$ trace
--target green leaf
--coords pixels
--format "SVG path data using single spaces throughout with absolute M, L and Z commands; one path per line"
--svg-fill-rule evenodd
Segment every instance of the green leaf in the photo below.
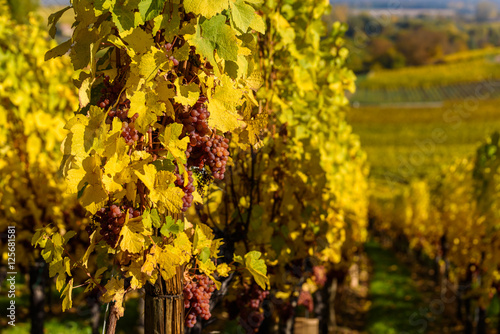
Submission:
M 71 238 L 76 235 L 76 232 L 72 230 L 67 232 L 66 232 L 63 237 L 63 244 L 66 245 L 70 238 Z
M 226 23 L 226 16 L 222 15 L 218 15 L 202 23 L 202 35 L 204 39 L 207 39 L 213 43 L 218 54 L 223 59 L 237 62 L 238 50 L 238 40 L 233 29 L 228 25 Z
M 130 1 L 116 1 L 114 5 L 110 10 L 112 14 L 112 19 L 118 28 L 120 33 L 136 27 L 140 24 L 144 22 L 141 18 L 139 13 L 137 13 L 137 18 L 135 11 L 138 7 L 140 0 L 134 0 Z
M 73 7 L 70 6 L 68 6 L 56 12 L 51 14 L 48 18 L 49 34 L 52 37 L 50 38 L 54 38 L 56 33 L 56 25 L 59 20 L 64 13 L 69 9 Z
M 150 209 L 146 209 L 142 215 L 143 219 L 143 223 L 146 229 L 150 229 L 151 227 L 158 228 L 161 226 L 161 222 L 160 217 L 158 213 L 158 210 L 154 209 L 148 210 Z
M 165 0 L 143 0 L 139 3 L 138 8 L 139 12 L 143 21 L 145 22 L 155 18 L 156 17 L 160 14 L 162 10 L 165 3 Z
M 210 248 L 206 247 L 204 248 L 203 248 L 198 256 L 199 260 L 204 263 L 205 263 L 209 260 L 210 256 Z
M 190 49 L 190 48 L 189 44 L 185 43 L 182 47 L 175 49 L 173 53 L 173 57 L 179 61 L 185 61 L 189 59 Z
M 189 44 L 197 49 L 195 51 L 208 60 L 211 65 L 214 66 L 214 70 L 219 74 L 219 70 L 214 56 L 215 47 L 214 43 L 207 38 L 202 37 L 201 30 L 202 32 L 202 28 L 198 21 L 194 35 L 186 35 L 185 37 Z
M 153 222 L 153 226 L 156 228 L 160 227 L 161 223 L 160 215 L 158 214 L 158 210 L 154 209 L 152 209 L 151 212 L 151 219 Z
M 67 53 L 70 48 L 72 44 L 72 43 L 71 39 L 57 46 L 46 52 L 45 57 L 45 61 L 47 61 L 53 58 L 59 57 Z
M 180 17 L 178 13 L 178 4 L 169 4 L 169 5 L 163 14 L 155 17 L 154 21 L 153 34 L 154 34 L 161 29 L 165 30 L 163 34 L 166 41 L 171 42 L 173 41 L 174 36 L 179 35 L 180 23 Z
M 236 0 L 235 2 L 231 1 L 230 3 L 231 13 L 231 17 L 236 27 L 242 31 L 244 34 L 248 29 L 252 23 L 256 16 L 254 8 L 247 4 L 242 0 Z
M 161 228 L 160 233 L 165 236 L 169 236 L 171 232 L 173 234 L 177 234 L 182 231 L 183 231 L 183 227 L 184 225 L 182 221 L 183 220 L 174 220 L 171 216 L 167 216 L 165 222 Z

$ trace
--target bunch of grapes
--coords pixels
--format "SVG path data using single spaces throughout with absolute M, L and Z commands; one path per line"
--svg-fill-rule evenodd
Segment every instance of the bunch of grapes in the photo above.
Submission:
M 199 316 L 203 319 L 208 320 L 211 316 L 209 302 L 212 294 L 215 289 L 215 286 L 213 282 L 208 276 L 202 275 L 195 275 L 192 277 L 185 279 L 183 292 L 184 294 L 184 306 L 186 310 L 185 325 L 190 328 L 194 327 L 197 321 L 197 317 Z
M 186 153 L 188 160 L 188 164 L 202 169 L 205 165 L 209 166 L 214 178 L 219 179 L 223 179 L 229 154 L 229 140 L 220 135 L 213 133 L 209 127 L 207 121 L 210 115 L 204 103 L 208 100 L 203 95 L 190 111 L 180 114 L 177 121 L 184 125 L 183 132 L 188 134 L 190 141 Z
M 140 116 L 136 112 L 130 119 L 128 115 L 130 108 L 130 100 L 123 95 L 120 94 L 122 88 L 118 81 L 111 83 L 108 75 L 103 80 L 105 86 L 101 91 L 101 97 L 97 104 L 108 112 L 107 124 L 112 124 L 113 118 L 117 117 L 123 122 L 121 135 L 125 140 L 128 145 L 131 145 L 139 140 L 139 133 L 135 128 L 135 120 Z M 118 100 L 118 104 L 112 109 L 109 107 L 114 105 Z
M 110 104 L 114 104 L 118 98 L 122 87 L 115 82 L 113 83 L 110 82 L 110 78 L 109 76 L 105 76 L 103 82 L 105 87 L 101 89 L 101 95 L 100 99 L 97 104 L 100 107 L 104 109 L 109 107 Z
M 130 207 L 123 206 L 121 210 L 119 206 L 113 204 L 108 208 L 102 208 L 95 214 L 94 219 L 96 223 L 99 223 L 101 228 L 100 233 L 105 241 L 112 247 L 116 247 L 115 246 L 117 242 L 123 225 L 124 225 L 126 216 L 125 215 L 128 209 L 129 218 L 131 219 L 140 216 L 140 212 Z
M 327 281 L 327 277 L 326 270 L 324 266 L 320 265 L 321 266 L 314 266 L 313 269 L 313 277 L 314 281 L 318 284 L 319 287 L 323 287 L 326 283 Z
M 229 139 L 223 137 L 218 135 L 215 135 L 206 142 L 205 152 L 207 152 L 209 158 L 207 160 L 210 168 L 215 179 L 223 179 L 229 154 L 228 147 L 229 149 Z
M 108 118 L 107 123 L 111 123 L 114 117 L 118 117 L 122 122 L 124 122 L 128 120 L 128 112 L 130 109 L 130 99 L 120 98 L 120 102 L 115 108 L 108 111 Z
M 183 175 L 180 174 L 177 165 L 174 174 L 176 177 L 175 185 L 180 188 L 184 191 L 183 202 L 183 209 L 182 207 L 183 212 L 187 211 L 187 210 L 191 205 L 193 200 L 193 196 L 192 194 L 195 190 L 195 188 L 193 182 L 193 172 L 190 170 L 186 171 L 188 172 L 188 183 L 185 187 L 184 183 L 184 179 Z
M 180 114 L 177 120 L 184 125 L 184 129 L 186 133 L 192 134 L 196 132 L 201 138 L 211 133 L 211 131 L 208 126 L 207 120 L 210 115 L 204 104 L 207 100 L 206 97 L 202 96 L 193 107 L 191 110 Z
M 121 135 L 125 140 L 128 145 L 132 145 L 133 143 L 138 141 L 139 137 L 139 133 L 135 128 L 135 120 L 139 117 L 138 113 L 136 113 L 131 119 L 130 117 L 130 122 L 123 121 L 122 126 L 122 130 Z
M 313 299 L 311 293 L 307 291 L 301 290 L 299 296 L 297 304 L 305 307 L 309 312 L 313 312 L 314 304 Z
M 167 53 L 170 53 L 173 49 L 174 45 L 171 43 L 168 42 L 164 44 L 163 47 Z M 172 54 L 170 57 L 169 55 L 169 60 L 172 61 L 172 62 L 174 66 L 178 66 L 179 65 L 179 61 L 177 59 L 176 60 Z
M 241 291 L 237 300 L 237 305 L 240 312 L 240 325 L 247 330 L 247 333 L 257 332 L 264 319 L 263 310 L 262 312 L 261 306 L 263 302 L 269 295 L 269 291 L 265 291 L 254 282 L 251 286 L 245 285 L 242 291 Z

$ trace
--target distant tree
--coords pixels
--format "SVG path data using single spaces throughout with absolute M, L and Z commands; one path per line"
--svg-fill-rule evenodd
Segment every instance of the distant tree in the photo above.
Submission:
M 483 22 L 488 21 L 497 17 L 497 13 L 498 9 L 495 3 L 488 1 L 482 1 L 477 4 L 476 9 L 476 20 L 479 22 Z
M 332 8 L 332 13 L 333 18 L 335 21 L 346 22 L 348 21 L 349 9 L 348 5 L 344 4 L 339 4 L 337 5 L 333 5 Z
M 333 23 L 338 21 L 349 24 L 349 6 L 346 4 L 332 4 L 330 13 L 327 14 L 323 16 L 323 20 L 330 31 L 331 28 Z
M 28 13 L 38 9 L 39 5 L 39 0 L 7 0 L 7 3 L 10 9 L 12 17 L 17 21 L 21 23 L 27 23 Z
M 402 32 L 398 35 L 396 45 L 397 49 L 405 56 L 408 65 L 412 65 L 416 66 L 431 63 L 438 60 L 444 54 L 444 50 L 448 48 L 449 43 L 447 34 L 445 32 L 441 31 L 430 30 L 424 27 Z
M 405 57 L 398 51 L 397 51 L 393 42 L 385 38 L 378 37 L 372 39 L 369 46 L 369 53 L 371 56 L 371 61 L 372 67 L 393 68 L 397 68 L 404 67 L 405 63 Z

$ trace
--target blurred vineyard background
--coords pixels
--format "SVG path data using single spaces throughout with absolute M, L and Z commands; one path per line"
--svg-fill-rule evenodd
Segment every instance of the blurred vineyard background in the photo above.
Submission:
M 355 91 L 346 91 L 350 106 L 335 110 L 338 150 L 350 150 L 359 159 L 351 165 L 348 157 L 338 168 L 332 160 L 325 159 L 328 182 L 342 184 L 338 189 L 354 188 L 345 192 L 345 201 L 334 199 L 345 213 L 339 263 L 332 266 L 329 289 L 335 291 L 331 300 L 330 333 L 476 333 L 500 333 L 500 15 L 500 3 L 492 1 L 418 1 L 387 9 L 387 1 L 359 1 L 333 1 L 330 14 L 322 18 L 329 28 L 336 21 L 346 23 L 345 40 L 347 65 L 357 76 Z M 78 100 L 68 59 L 63 57 L 44 64 L 42 55 L 56 42 L 50 42 L 45 24 L 50 14 L 68 4 L 55 1 L 9 0 L 2 9 L 11 13 L 11 19 L 0 13 L 0 141 L 12 143 L 13 152 L 0 147 L 1 218 L 3 223 L 15 220 L 24 230 L 19 236 L 18 253 L 22 274 L 18 274 L 18 326 L 2 331 L 11 334 L 34 332 L 29 322 L 37 319 L 32 308 L 34 291 L 42 289 L 46 296 L 45 333 L 96 333 L 103 321 L 96 314 L 105 312 L 105 305 L 99 305 L 95 297 L 77 297 L 70 312 L 62 313 L 58 294 L 39 260 L 40 254 L 30 250 L 31 226 L 50 219 L 61 231 L 70 224 L 83 231 L 87 219 L 73 196 L 64 195 L 63 183 L 58 172 L 63 134 L 51 130 L 69 119 Z M 125 317 L 118 322 L 118 333 L 141 332 L 140 298 L 136 295 L 128 298 Z M 72 13 L 69 9 L 61 19 L 56 40 L 61 43 L 71 35 Z M 8 299 L 4 292 L 8 286 L 1 271 L 0 310 L 6 310 Z M 297 315 L 314 318 L 316 313 L 305 303 L 297 307 Z M 205 333 L 236 333 L 218 323 L 207 329 Z M 29 84 L 19 84 L 18 78 L 31 74 L 34 66 L 40 71 Z M 21 103 L 16 93 L 39 97 L 29 103 Z M 342 85 L 349 86 L 349 74 L 342 73 Z M 24 189 L 34 183 L 40 190 L 30 192 Z M 1 330 L 8 327 L 4 316 L 0 321 Z M 344 177 L 349 171 L 362 181 Z M 82 251 L 77 242 L 74 252 L 81 255 Z M 364 165 L 365 151 L 369 169 Z M 29 43 L 29 49 L 19 43 Z M 324 85 L 340 84 L 329 81 Z
M 349 22 L 350 27 L 351 65 L 358 75 L 357 92 L 350 96 L 352 107 L 347 118 L 359 135 L 370 164 L 370 202 L 369 219 L 373 240 L 396 253 L 398 259 L 388 263 L 398 266 L 391 269 L 386 262 L 391 254 L 383 254 L 370 243 L 365 252 L 373 259 L 375 275 L 371 284 L 372 307 L 368 314 L 369 332 L 380 333 L 497 333 L 499 328 L 498 269 L 498 246 L 496 236 L 499 224 L 498 197 L 498 144 L 500 88 L 499 82 L 498 3 L 485 1 L 419 2 L 391 9 L 376 1 L 369 3 L 360 1 L 354 9 L 346 3 L 334 7 L 331 17 Z M 389 322 L 385 315 L 395 308 L 403 310 L 402 321 Z M 404 298 L 392 297 L 404 285 L 414 286 L 418 292 L 409 290 Z M 383 287 L 383 280 L 378 280 L 377 275 L 393 276 L 389 283 L 397 287 Z M 379 306 L 377 317 L 371 317 Z M 399 281 L 411 277 L 410 282 Z M 405 276 L 401 270 L 410 270 Z

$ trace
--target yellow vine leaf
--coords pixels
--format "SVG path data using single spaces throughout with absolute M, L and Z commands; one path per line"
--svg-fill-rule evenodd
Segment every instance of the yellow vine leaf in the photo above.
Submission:
M 199 97 L 200 93 L 199 86 L 195 83 L 191 83 L 187 85 L 181 85 L 182 78 L 177 78 L 174 83 L 176 88 L 177 94 L 173 100 L 178 103 L 185 105 L 192 106 L 196 103 Z
M 169 99 L 175 97 L 175 90 L 173 87 L 169 87 L 169 84 L 165 81 L 161 80 L 163 81 L 157 81 L 155 91 L 157 92 L 158 96 L 158 101 L 160 101 L 164 103 L 166 110 L 166 114 L 170 117 L 175 118 L 175 115 L 173 107 Z
M 94 250 L 95 248 L 96 231 L 95 231 L 91 234 L 90 239 L 90 244 L 88 248 L 86 250 L 82 258 L 81 263 L 83 267 L 88 268 L 88 261 L 90 256 Z
M 244 80 L 245 82 L 252 90 L 256 91 L 262 86 L 264 82 L 262 74 L 260 71 L 255 71 Z
M 133 59 L 132 65 L 137 66 L 139 75 L 148 81 L 154 78 L 157 72 L 167 61 L 165 53 L 158 49 L 152 46 L 151 51 L 142 55 L 136 55 Z M 130 70 L 133 70 L 132 66 Z
M 102 182 L 102 171 L 96 157 L 87 157 L 83 162 L 83 170 L 85 171 L 85 175 L 78 185 L 78 190 L 84 188 L 82 197 L 80 198 L 82 204 L 91 214 L 95 214 L 101 207 L 103 207 L 108 198 L 108 194 Z M 74 175 L 71 170 L 68 174 L 68 178 Z M 79 171 L 77 175 L 81 175 L 81 170 L 77 170 Z
M 61 296 L 64 296 L 62 304 L 62 310 L 63 312 L 70 309 L 72 306 L 72 295 L 73 283 L 73 279 L 71 279 L 68 283 L 64 289 L 61 294 Z
M 158 210 L 161 214 L 167 211 L 174 213 L 180 212 L 183 204 L 182 199 L 184 197 L 184 193 L 182 189 L 172 185 L 175 179 L 175 175 L 173 173 L 166 171 L 161 171 L 157 173 L 156 178 L 155 187 L 153 191 L 151 191 L 150 198 L 152 201 L 158 203 Z
M 156 260 L 159 266 L 160 272 L 163 278 L 167 280 L 171 278 L 176 275 L 176 270 L 177 266 L 181 264 L 181 258 L 177 255 L 172 253 L 173 247 L 172 245 L 167 245 L 165 249 L 157 254 Z
M 139 115 L 135 123 L 137 130 L 145 134 L 149 128 L 149 126 L 153 124 L 157 121 L 157 117 L 155 113 L 150 111 L 146 104 L 146 96 L 145 92 L 141 91 L 135 91 L 131 97 L 130 95 L 130 109 L 128 113 L 128 117 L 133 117 L 136 113 Z
M 106 292 L 101 298 L 103 303 L 109 303 L 113 301 L 115 302 L 115 306 L 119 309 L 119 316 L 123 316 L 124 309 L 123 308 L 123 298 L 125 293 L 124 286 L 124 280 L 116 277 L 112 277 L 105 286 Z
M 218 255 L 219 253 L 220 245 L 221 247 L 224 243 L 223 239 L 214 239 L 210 247 L 210 251 L 211 257 L 215 258 L 219 258 L 222 257 Z
M 143 249 L 145 244 L 144 237 L 146 235 L 151 235 L 151 232 L 145 229 L 141 219 L 128 219 L 128 215 L 126 215 L 125 222 L 121 230 L 120 235 L 121 238 L 120 243 L 120 248 L 125 251 L 132 253 L 139 253 Z
M 141 262 L 133 261 L 128 268 L 127 273 L 128 276 L 131 277 L 130 286 L 133 290 L 138 289 L 145 285 L 150 275 L 147 274 L 142 271 L 142 266 Z
M 181 232 L 174 241 L 174 246 L 173 250 L 174 254 L 177 254 L 181 259 L 182 263 L 188 262 L 191 258 L 192 254 L 192 244 L 189 238 L 186 234 L 185 232 Z
M 56 288 L 59 292 L 66 282 L 66 274 L 70 276 L 71 276 L 70 263 L 70 259 L 67 257 L 59 259 L 57 259 L 50 263 L 49 268 L 49 276 L 52 277 L 58 275 L 58 276 L 56 280 Z
M 73 118 L 69 120 L 65 127 L 65 129 L 69 130 L 70 132 L 67 137 L 64 141 L 63 146 L 63 151 L 65 155 L 69 155 L 74 156 L 77 163 L 82 161 L 84 157 L 86 157 L 87 153 L 84 146 L 84 136 L 86 127 L 89 123 L 89 119 L 82 115 L 78 115 Z
M 141 268 L 141 271 L 150 277 L 153 273 L 157 263 L 155 254 L 156 252 L 156 246 L 154 245 L 146 256 L 146 261 L 145 259 L 144 263 Z
M 220 263 L 216 268 L 216 270 L 219 276 L 226 277 L 228 276 L 231 269 L 228 265 L 227 263 Z
M 235 261 L 239 262 L 244 264 L 246 268 L 250 273 L 253 277 L 255 281 L 262 289 L 266 290 L 270 284 L 269 279 L 267 276 L 267 268 L 264 260 L 260 258 L 262 254 L 257 251 L 252 251 L 244 255 L 244 261 L 238 256 L 234 257 Z
M 243 93 L 240 89 L 236 88 L 234 83 L 229 76 L 223 75 L 219 83 L 215 87 L 213 95 L 209 88 L 209 101 L 207 107 L 208 111 L 210 112 L 209 125 L 218 129 L 224 132 L 232 131 L 240 126 L 240 122 L 238 120 L 238 115 L 236 112 L 236 108 L 242 104 L 242 97 Z
M 143 168 L 144 174 L 137 170 L 133 171 L 136 175 L 144 184 L 151 192 L 154 191 L 155 186 L 156 172 L 156 168 L 153 164 L 147 164 L 143 166 Z
M 130 160 L 127 154 L 122 154 L 119 158 L 118 154 L 115 154 L 107 161 L 104 167 L 103 183 L 109 192 L 114 192 L 119 191 L 123 189 L 122 183 L 116 181 L 114 177 L 124 169 L 128 166 Z
M 215 15 L 222 12 L 224 10 L 228 9 L 229 5 L 229 0 L 184 0 L 184 5 L 186 12 L 191 12 L 195 14 L 199 14 L 207 18 L 210 18 Z
M 154 41 L 152 35 L 146 32 L 142 28 L 138 27 L 133 29 L 130 33 L 123 37 L 123 39 L 129 46 L 128 50 L 127 50 L 132 57 L 137 53 L 145 53 L 151 49 L 154 45 Z M 130 54 L 131 51 L 134 54 Z
M 187 136 L 181 139 L 178 138 L 182 134 L 183 124 L 174 123 L 173 124 L 166 126 L 163 133 L 159 137 L 160 141 L 164 146 L 176 159 L 180 159 L 181 161 L 185 161 L 185 153 L 187 146 L 189 142 L 189 137 Z
M 194 238 L 193 243 L 193 247 L 194 251 L 193 252 L 195 255 L 200 253 L 204 248 L 210 248 L 212 244 L 212 241 L 214 237 L 212 230 L 210 227 L 202 223 L 198 223 L 197 225 L 196 223 Z

